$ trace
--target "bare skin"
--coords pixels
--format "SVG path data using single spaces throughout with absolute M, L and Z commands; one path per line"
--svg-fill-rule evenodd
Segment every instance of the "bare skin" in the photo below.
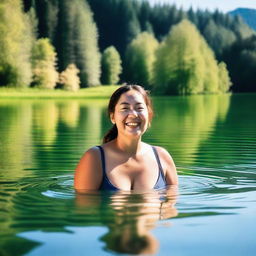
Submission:
M 142 136 L 148 128 L 149 124 L 148 110 L 143 97 L 140 93 L 135 90 L 131 90 L 122 94 L 115 107 L 115 112 L 110 114 L 112 123 L 116 124 L 118 130 L 118 134 L 117 138 L 103 145 L 102 146 L 105 152 L 106 172 L 109 179 L 113 185 L 122 190 L 148 190 L 153 188 L 157 180 L 159 171 L 156 159 L 151 146 L 141 141 Z M 75 188 L 77 191 L 90 190 L 98 190 L 102 181 L 102 170 L 100 153 L 98 148 L 94 147 L 86 152 L 81 159 L 76 169 L 75 178 Z M 175 165 L 169 153 L 163 147 L 156 147 L 165 176 L 168 185 L 177 185 L 178 181 L 176 169 Z

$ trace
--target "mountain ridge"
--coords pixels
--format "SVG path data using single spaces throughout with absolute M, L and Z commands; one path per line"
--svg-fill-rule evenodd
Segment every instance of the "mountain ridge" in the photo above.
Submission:
M 249 26 L 256 31 L 256 9 L 248 8 L 238 8 L 234 10 L 227 13 L 233 16 L 238 15 L 245 21 L 248 25 Z

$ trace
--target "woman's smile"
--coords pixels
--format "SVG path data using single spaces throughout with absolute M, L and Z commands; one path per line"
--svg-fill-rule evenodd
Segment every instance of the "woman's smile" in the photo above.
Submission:
M 141 122 L 131 121 L 130 122 L 126 122 L 125 124 L 126 126 L 134 128 L 140 126 Z

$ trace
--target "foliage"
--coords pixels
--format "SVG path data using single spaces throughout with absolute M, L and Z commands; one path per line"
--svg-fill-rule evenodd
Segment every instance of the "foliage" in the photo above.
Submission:
M 119 77 L 122 71 L 121 60 L 120 56 L 118 52 L 113 45 L 104 50 L 102 57 L 102 75 L 101 82 L 108 85 L 111 84 L 117 84 L 119 81 Z
M 60 2 L 60 7 L 58 33 L 58 40 L 59 50 L 58 52 L 61 64 L 61 70 L 66 68 L 69 63 L 74 63 L 79 68 L 80 72 L 81 86 L 86 87 L 99 85 L 100 74 L 101 70 L 100 65 L 100 61 L 101 57 L 98 48 L 98 37 L 97 28 L 93 20 L 91 11 L 86 1 L 80 0 L 71 1 L 65 0 Z
M 172 28 L 169 34 L 161 44 L 156 54 L 156 61 L 154 65 L 154 91 L 159 94 L 187 94 L 210 93 L 219 93 L 219 72 L 217 62 L 212 51 L 207 44 L 194 25 L 187 20 L 184 20 Z
M 140 24 L 138 18 L 138 13 L 140 6 L 139 1 L 129 0 L 103 0 L 87 0 L 92 9 L 97 26 L 100 34 L 99 43 L 101 51 L 113 44 L 123 58 L 127 44 L 129 44 L 133 38 L 137 36 L 141 32 Z
M 150 88 L 152 83 L 153 73 L 153 64 L 155 60 L 155 53 L 158 46 L 158 42 L 153 35 L 147 32 L 143 32 L 136 37 L 128 46 L 126 52 L 125 71 L 126 77 L 127 82 L 128 80 L 133 83 L 140 84 L 146 87 L 146 88 Z
M 232 85 L 227 68 L 226 64 L 224 62 L 220 62 L 218 66 L 219 70 L 219 87 L 218 85 L 219 91 L 220 91 L 224 93 L 229 91 L 231 85 Z
M 63 0 L 33 1 L 30 5 L 27 0 L 24 0 L 27 10 L 31 5 L 35 8 L 38 19 L 38 30 L 40 38 L 50 38 L 51 41 L 56 49 L 58 57 L 58 66 L 60 71 L 65 70 L 70 63 L 74 63 L 79 68 L 81 84 L 83 87 L 99 85 L 100 71 L 101 73 L 100 62 L 101 56 L 98 47 L 98 35 L 97 28 L 92 15 L 90 8 L 85 0 L 73 0 L 75 1 Z
M 34 38 L 32 31 L 33 30 L 30 24 L 30 20 L 27 14 L 23 13 L 22 9 L 22 5 L 20 0 L 15 0 L 11 1 L 5 0 L 0 1 L 0 70 L 0 85 L 9 85 L 23 87 L 30 85 L 31 78 L 32 72 L 31 74 L 30 55 L 31 49 Z
M 59 70 L 64 70 L 70 63 L 74 63 L 80 70 L 80 76 L 83 87 L 97 85 L 99 81 L 100 73 L 100 59 L 98 47 L 98 41 L 101 52 L 109 46 L 114 46 L 118 51 L 124 64 L 125 61 L 125 53 L 128 45 L 142 32 L 146 31 L 152 34 L 158 41 L 162 41 L 168 34 L 171 28 L 176 25 L 185 18 L 191 21 L 198 29 L 214 52 L 216 59 L 220 62 L 225 60 L 227 52 L 236 44 L 236 48 L 240 43 L 244 46 L 243 41 L 255 35 L 255 31 L 249 28 L 240 17 L 225 14 L 217 10 L 213 12 L 205 10 L 192 10 L 184 11 L 178 8 L 174 5 L 166 4 L 158 4 L 151 6 L 147 1 L 129 0 L 76 0 L 72 1 L 64 0 L 54 0 L 40 1 L 22 0 L 25 4 L 25 11 L 28 11 L 31 7 L 35 8 L 38 21 L 38 33 L 39 37 L 49 37 L 56 49 L 58 56 L 58 62 Z M 230 54 L 230 58 L 227 68 L 234 84 L 233 88 L 237 91 L 252 90 L 256 90 L 252 83 L 252 79 L 248 82 L 245 75 L 240 79 L 235 79 L 240 81 L 238 88 L 232 78 L 237 76 L 231 70 L 238 58 L 235 54 L 233 59 Z M 121 78 L 121 83 L 131 79 L 124 74 L 128 73 L 124 65 L 124 69 Z M 251 72 L 250 62 L 242 64 L 248 67 L 248 72 Z M 98 38 L 97 34 L 96 23 L 100 37 Z M 253 41 L 250 41 L 251 47 L 253 47 Z M 242 88 L 247 83 L 247 88 Z M 90 17 L 87 21 L 85 17 Z M 214 70 L 217 72 L 216 65 Z M 215 89 L 217 84 L 215 80 Z
M 256 92 L 256 78 L 255 74 L 256 68 L 256 36 L 252 36 L 252 37 L 240 40 L 235 43 L 228 49 L 224 53 L 224 60 L 227 65 L 231 79 L 233 83 L 232 90 L 235 92 Z
M 63 86 L 64 89 L 70 91 L 78 91 L 80 87 L 80 80 L 78 75 L 79 71 L 76 66 L 75 64 L 71 64 L 67 66 L 66 70 L 61 72 L 59 78 L 59 82 L 64 85 Z
M 50 42 L 48 38 L 44 38 L 37 40 L 33 47 L 32 54 L 32 61 L 33 81 L 34 85 L 39 87 L 42 88 L 49 89 L 53 89 L 56 85 L 57 80 L 58 82 L 58 73 L 56 70 L 56 53 L 53 47 Z
M 219 25 L 216 24 L 213 19 L 209 19 L 206 26 L 205 27 L 202 32 L 204 36 L 207 40 L 208 44 L 211 45 L 211 46 L 215 53 L 218 58 L 221 58 L 222 55 L 224 50 L 229 47 L 235 42 L 236 38 L 236 36 L 234 32 L 228 29 L 223 26 Z

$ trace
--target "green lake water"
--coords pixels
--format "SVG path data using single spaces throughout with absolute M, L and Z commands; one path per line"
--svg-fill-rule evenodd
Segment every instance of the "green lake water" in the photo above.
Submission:
M 75 195 L 73 187 L 73 172 L 80 157 L 89 147 L 100 144 L 104 134 L 111 125 L 106 115 L 106 100 L 0 100 L 0 256 L 27 255 L 35 256 L 48 255 L 165 255 L 255 255 L 256 247 L 256 94 L 242 94 L 240 95 L 222 95 L 154 98 L 155 116 L 151 127 L 144 136 L 144 142 L 165 147 L 171 154 L 177 166 L 180 184 L 178 193 L 171 188 L 159 191 L 103 193 L 99 192 L 89 192 L 84 195 Z

